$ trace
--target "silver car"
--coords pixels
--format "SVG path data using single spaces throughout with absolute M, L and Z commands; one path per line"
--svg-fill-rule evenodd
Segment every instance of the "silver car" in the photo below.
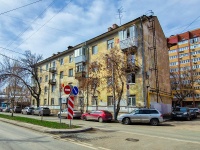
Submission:
M 163 122 L 163 117 L 161 113 L 157 110 L 155 109 L 139 108 L 137 109 L 136 109 L 130 113 L 128 114 L 122 114 L 117 118 L 119 122 L 121 122 L 123 124 L 127 125 L 131 123 L 149 123 L 154 126 L 158 125 L 158 124 Z
M 68 108 L 64 109 L 61 111 L 61 115 L 59 111 L 57 115 L 59 119 L 61 117 L 59 116 L 67 118 L 68 114 Z M 81 118 L 82 112 L 78 110 L 73 110 L 73 118 Z
M 40 115 L 38 116 L 46 115 L 50 115 L 50 109 L 47 107 L 39 107 L 35 109 L 32 113 L 34 115 Z
M 31 114 L 32 114 L 32 113 L 34 109 L 34 107 L 24 107 L 26 108 L 22 109 L 21 113 L 24 114 L 28 114 L 26 115 Z

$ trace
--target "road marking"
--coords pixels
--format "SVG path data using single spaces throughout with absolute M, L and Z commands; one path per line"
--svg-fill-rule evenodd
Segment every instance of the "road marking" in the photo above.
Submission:
M 124 131 L 116 131 L 118 132 L 130 134 L 135 134 L 139 135 L 152 137 L 156 138 L 160 138 L 170 140 L 174 140 L 172 141 L 176 140 L 174 141 L 184 142 L 188 142 L 196 144 L 200 144 L 200 142 L 191 141 L 187 140 L 183 140 L 174 138 L 165 137 L 153 135 L 144 134 L 140 133 L 132 133 Z
M 61 140 L 70 142 L 74 144 L 78 145 L 92 149 L 97 150 L 99 150 L 97 148 L 90 146 L 89 145 L 82 142 L 78 142 L 70 139 L 59 139 Z
M 106 148 L 101 147 L 97 147 L 104 150 L 111 150 Z

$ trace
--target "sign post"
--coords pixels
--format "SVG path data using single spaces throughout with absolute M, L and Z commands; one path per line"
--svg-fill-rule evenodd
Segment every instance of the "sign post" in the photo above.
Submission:
M 66 118 L 70 119 L 70 129 L 71 127 L 71 119 L 73 119 L 73 115 L 74 101 L 74 96 L 69 96 L 68 99 L 68 117 Z

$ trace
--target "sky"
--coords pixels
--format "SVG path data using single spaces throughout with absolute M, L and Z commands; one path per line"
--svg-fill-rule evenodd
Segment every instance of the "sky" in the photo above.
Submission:
M 14 58 L 21 56 L 25 51 L 29 50 L 34 54 L 39 55 L 43 55 L 43 60 L 51 56 L 55 53 L 65 51 L 68 46 L 73 46 L 77 45 L 103 33 L 107 32 L 108 27 L 115 23 L 120 25 L 120 17 L 121 19 L 121 25 L 137 18 L 143 15 L 148 15 L 151 10 L 155 16 L 157 16 L 166 37 L 167 37 L 189 31 L 200 27 L 199 23 L 200 21 L 199 4 L 199 0 L 0 0 L 0 58 L 2 61 L 2 55 L 8 56 Z M 119 9 L 121 13 L 119 18 Z

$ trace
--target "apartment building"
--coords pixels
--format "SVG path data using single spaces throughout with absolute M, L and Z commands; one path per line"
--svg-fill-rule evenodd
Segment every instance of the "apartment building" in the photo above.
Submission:
M 169 56 L 169 60 L 170 72 L 172 73 L 176 73 L 178 79 L 183 81 L 179 81 L 185 84 L 191 84 L 191 88 L 194 92 L 187 95 L 184 99 L 181 104 L 183 106 L 191 106 L 196 107 L 200 105 L 200 91 L 199 93 L 200 86 L 200 82 L 198 82 L 198 80 L 200 76 L 200 69 L 199 71 L 200 65 L 200 29 L 196 29 L 191 31 L 190 31 L 176 35 L 171 36 L 167 39 L 169 50 L 168 48 Z M 191 73 L 191 79 L 187 79 L 187 81 L 183 79 L 183 72 L 187 70 L 192 72 Z M 189 88 L 185 89 L 183 88 L 181 89 L 176 89 L 176 91 L 179 90 L 186 90 Z M 174 97 L 173 102 L 177 101 L 177 97 Z M 172 80 L 173 76 L 170 76 L 171 80 Z
M 40 106 L 47 106 L 55 112 L 59 110 L 60 105 L 59 98 L 62 98 L 62 108 L 66 108 L 67 99 L 68 95 L 63 92 L 63 86 L 70 84 L 79 88 L 85 78 L 89 78 L 90 73 L 89 70 L 89 66 L 92 62 L 100 60 L 99 56 L 103 54 L 107 54 L 110 50 L 114 48 L 122 53 L 124 60 L 121 60 L 129 63 L 122 67 L 126 73 L 124 81 L 126 85 L 123 90 L 122 98 L 120 100 L 120 110 L 125 112 L 130 111 L 136 107 L 155 107 L 166 113 L 171 111 L 171 94 L 169 72 L 169 63 L 166 39 L 159 22 L 157 16 L 142 16 L 120 26 L 114 24 L 104 33 L 87 41 L 86 41 L 75 46 L 69 46 L 67 50 L 53 55 L 37 64 L 38 68 L 38 77 L 39 75 L 42 91 L 40 102 Z M 75 109 L 94 110 L 98 108 L 108 110 L 112 112 L 113 110 L 115 100 L 113 98 L 113 92 L 105 89 L 108 87 L 109 82 L 103 82 L 97 89 L 99 92 L 92 95 L 89 88 L 85 91 L 80 89 L 79 94 L 75 98 Z M 31 104 L 36 106 L 36 100 L 33 99 Z M 104 74 L 105 69 L 99 74 Z M 106 78 L 112 78 L 112 75 Z

